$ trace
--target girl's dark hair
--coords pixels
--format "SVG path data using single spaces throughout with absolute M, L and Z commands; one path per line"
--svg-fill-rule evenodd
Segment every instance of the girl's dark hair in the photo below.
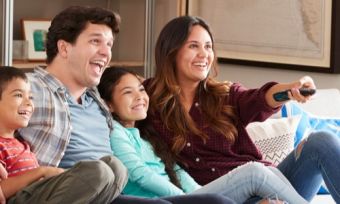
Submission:
M 147 119 L 136 122 L 136 126 L 140 131 L 141 137 L 147 141 L 149 141 L 153 148 L 156 155 L 161 158 L 161 159 L 165 165 L 165 170 L 169 177 L 171 182 L 175 185 L 181 188 L 181 186 L 174 169 L 176 162 L 175 158 L 168 147 L 158 134 L 148 122 L 146 122 Z M 135 73 L 126 69 L 122 68 L 114 67 L 108 67 L 104 72 L 101 78 L 100 82 L 98 86 L 98 90 L 102 99 L 108 103 L 112 101 L 112 93 L 115 87 L 120 81 L 123 76 L 127 74 L 134 74 L 137 78 L 141 80 L 139 76 Z M 119 117 L 114 113 L 112 113 L 113 118 L 119 122 Z
M 20 78 L 26 81 L 27 82 L 28 80 L 26 75 L 22 69 L 21 71 L 21 69 L 9 66 L 0 66 L 0 100 L 3 92 L 6 87 L 10 81 L 11 81 L 16 78 Z
M 72 6 L 64 10 L 54 17 L 52 21 L 47 34 L 46 47 L 47 61 L 46 59 L 47 64 L 51 63 L 57 54 L 58 52 L 57 44 L 58 40 L 64 40 L 72 44 L 76 42 L 76 40 L 80 34 L 86 27 L 88 23 L 106 25 L 111 28 L 112 32 L 114 36 L 119 32 L 120 16 L 116 13 L 106 9 L 98 7 Z
M 139 79 L 139 76 L 135 73 L 131 71 L 124 68 L 116 67 L 110 67 L 106 68 L 102 75 L 100 82 L 97 87 L 100 95 L 103 100 L 108 103 L 112 101 L 112 93 L 115 87 L 120 81 L 123 76 L 127 74 L 131 74 L 135 76 Z M 114 113 L 111 113 L 114 119 L 118 121 L 119 121 L 119 117 Z

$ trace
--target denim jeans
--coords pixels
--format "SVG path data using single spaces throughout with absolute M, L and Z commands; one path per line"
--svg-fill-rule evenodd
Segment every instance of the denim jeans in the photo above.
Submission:
M 193 192 L 193 194 L 202 193 L 213 193 L 213 192 L 222 194 L 232 199 L 237 203 L 243 203 L 253 196 L 258 196 L 263 198 L 278 199 L 286 201 L 290 203 L 298 203 L 300 204 L 307 203 L 295 190 L 291 185 L 288 180 L 284 177 L 280 171 L 273 167 L 267 167 L 260 163 L 254 162 L 250 162 L 235 169 L 223 176 L 197 190 Z M 259 200 L 258 198 L 253 201 L 256 202 Z
M 295 150 L 291 153 L 278 165 L 278 169 L 281 171 L 294 187 L 299 194 L 309 201 L 315 196 L 320 186 L 323 178 L 329 191 L 336 203 L 340 203 L 340 139 L 331 133 L 325 131 L 321 131 L 310 134 L 309 137 L 302 141 Z

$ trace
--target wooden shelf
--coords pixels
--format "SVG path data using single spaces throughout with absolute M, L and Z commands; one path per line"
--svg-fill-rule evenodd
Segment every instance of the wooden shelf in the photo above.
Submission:
M 35 61 L 17 60 L 13 60 L 13 66 L 19 68 L 27 69 L 31 69 L 36 67 L 40 65 L 45 66 L 46 66 L 45 62 L 41 61 Z M 143 68 L 144 68 L 144 63 L 141 61 L 112 61 L 110 64 L 110 66 L 122 67 Z

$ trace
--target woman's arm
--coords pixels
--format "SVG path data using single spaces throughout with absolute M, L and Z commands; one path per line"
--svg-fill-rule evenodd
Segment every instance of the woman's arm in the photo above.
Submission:
M 289 99 L 298 101 L 299 102 L 304 103 L 311 98 L 309 97 L 311 96 L 304 96 L 300 94 L 299 89 L 300 88 L 307 88 L 314 89 L 316 88 L 314 82 L 312 78 L 308 76 L 304 76 L 306 77 L 303 77 L 297 81 L 289 83 L 280 83 L 273 86 L 267 91 L 265 96 L 267 104 L 272 107 L 275 108 L 282 105 L 283 104 L 288 101 L 275 101 L 273 95 L 278 92 L 289 90 L 288 95 Z
M 298 89 L 302 87 L 316 89 L 313 80 L 308 76 L 302 78 L 298 81 L 290 83 L 281 83 L 271 82 L 267 83 L 258 89 L 248 89 L 240 84 L 234 84 L 230 90 L 229 104 L 236 108 L 235 109 L 241 122 L 245 127 L 249 122 L 259 121 L 263 121 L 269 117 L 274 113 L 279 110 L 281 106 L 286 102 L 282 101 L 282 102 L 275 101 L 273 96 L 275 93 L 287 90 L 291 90 L 289 94 L 290 99 L 299 101 L 300 102 L 304 102 L 310 98 L 303 96 L 299 93 Z

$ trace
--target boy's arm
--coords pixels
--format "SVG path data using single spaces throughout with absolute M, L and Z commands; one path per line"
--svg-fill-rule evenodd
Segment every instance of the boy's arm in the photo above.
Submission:
M 8 174 L 4 166 L 0 164 L 0 181 L 5 180 L 3 179 L 7 179 Z M 0 204 L 4 204 L 6 203 L 6 199 L 2 190 L 1 185 L 0 188 Z
M 6 199 L 14 195 L 20 190 L 34 182 L 40 179 L 51 177 L 59 174 L 63 172 L 64 170 L 59 168 L 51 167 L 38 167 L 38 168 L 31 170 L 29 170 L 20 175 L 12 177 L 6 178 L 8 179 L 1 180 L 0 185 L 4 195 Z

